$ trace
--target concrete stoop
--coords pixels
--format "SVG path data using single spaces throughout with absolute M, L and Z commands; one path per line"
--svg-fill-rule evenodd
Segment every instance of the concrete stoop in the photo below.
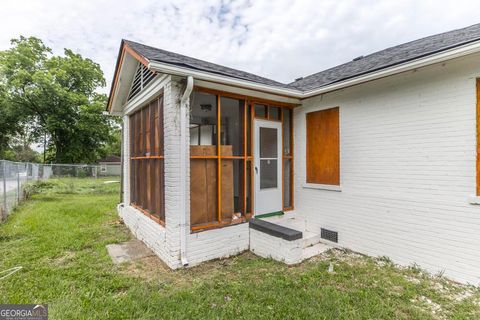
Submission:
M 305 230 L 305 223 L 302 218 L 294 217 L 273 217 L 266 219 L 251 219 L 250 224 L 250 250 L 256 254 L 265 258 L 269 258 L 289 264 L 298 264 L 304 260 L 320 254 L 332 248 L 332 246 L 321 242 L 321 235 Z

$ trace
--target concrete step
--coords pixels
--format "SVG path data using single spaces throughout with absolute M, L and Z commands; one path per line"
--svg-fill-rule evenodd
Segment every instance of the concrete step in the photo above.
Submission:
M 303 248 L 306 248 L 314 245 L 320 242 L 321 240 L 321 236 L 322 235 L 307 231 L 304 231 L 303 234 Z
M 302 254 L 302 260 L 308 259 L 312 257 L 320 254 L 327 251 L 332 248 L 334 248 L 332 246 L 322 243 L 318 243 L 314 245 L 304 248 Z

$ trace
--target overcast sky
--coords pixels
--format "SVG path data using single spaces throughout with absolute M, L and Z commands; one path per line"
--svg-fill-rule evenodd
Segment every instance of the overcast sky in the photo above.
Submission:
M 272 0 L 268 1 L 250 0 L 227 1 L 215 0 L 181 1 L 155 0 L 21 0 L 11 1 L 1 0 L 0 5 L 0 51 L 9 48 L 11 39 L 21 35 L 39 37 L 58 54 L 62 53 L 64 48 L 69 48 L 101 64 L 109 88 L 121 39 L 125 38 L 168 50 L 236 68 L 287 83 L 298 77 L 308 75 L 364 55 L 398 44 L 426 36 L 480 23 L 480 0 L 435 1 L 409 0 L 384 1 L 324 0 Z

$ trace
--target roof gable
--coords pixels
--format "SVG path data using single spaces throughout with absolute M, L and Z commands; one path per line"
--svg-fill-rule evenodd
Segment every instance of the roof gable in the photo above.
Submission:
M 149 61 L 155 61 L 189 68 L 213 73 L 263 84 L 280 87 L 289 87 L 288 85 L 250 73 L 220 65 L 213 63 L 190 57 L 156 48 L 128 40 L 122 40 L 134 50 Z

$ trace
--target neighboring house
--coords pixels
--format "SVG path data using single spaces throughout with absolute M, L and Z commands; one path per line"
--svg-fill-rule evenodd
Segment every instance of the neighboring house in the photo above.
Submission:
M 99 177 L 100 176 L 120 176 L 121 174 L 121 157 L 117 156 L 106 156 L 98 162 L 100 168 L 98 172 Z
M 480 61 L 480 24 L 421 39 L 357 58 L 339 66 L 285 84 L 240 71 L 129 41 L 122 40 L 108 105 L 110 113 L 123 116 L 123 188 L 123 201 L 118 212 L 132 232 L 143 241 L 172 269 L 234 254 L 247 250 L 293 264 L 325 250 L 329 246 L 339 246 L 373 256 L 387 256 L 402 265 L 416 264 L 432 272 L 440 272 L 461 282 L 480 283 L 480 209 L 477 150 Z

